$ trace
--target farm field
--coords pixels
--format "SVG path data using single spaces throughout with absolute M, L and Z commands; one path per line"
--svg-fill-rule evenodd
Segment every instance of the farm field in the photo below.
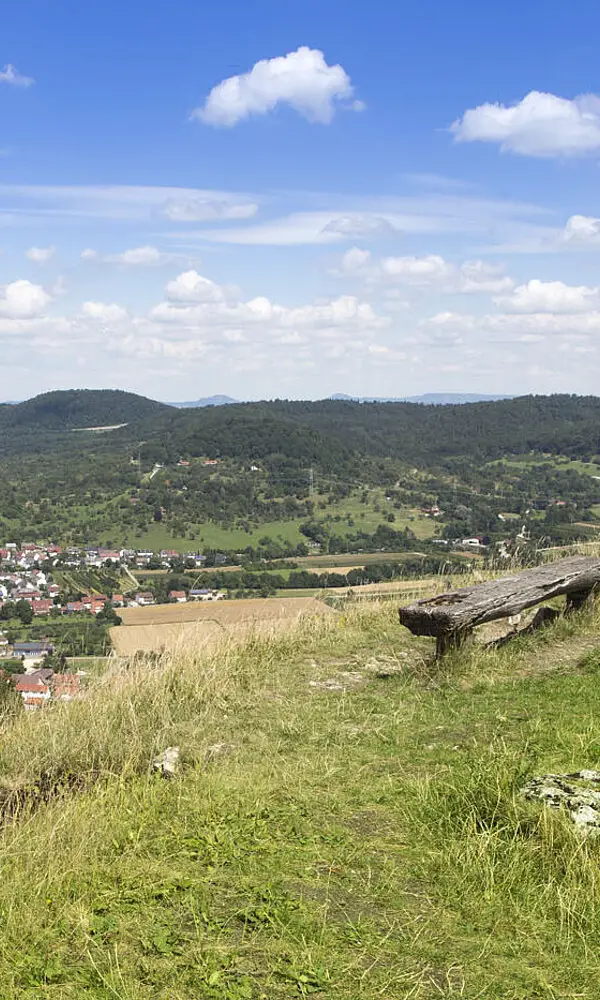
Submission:
M 406 552 L 385 552 L 327 555 L 314 555 L 303 557 L 297 557 L 293 560 L 297 563 L 299 569 L 314 570 L 318 572 L 330 569 L 348 570 L 380 562 L 400 562 L 416 556 L 424 557 L 423 552 Z
M 256 627 L 263 629 L 279 628 L 291 625 L 302 615 L 328 615 L 332 611 L 324 604 L 310 597 L 256 599 L 162 605 L 143 608 L 125 608 L 121 614 L 123 624 L 109 630 L 113 648 L 118 655 L 130 655 L 138 651 L 154 651 L 177 648 L 184 643 L 202 646 L 220 639 L 225 635 L 232 635 L 252 630 Z

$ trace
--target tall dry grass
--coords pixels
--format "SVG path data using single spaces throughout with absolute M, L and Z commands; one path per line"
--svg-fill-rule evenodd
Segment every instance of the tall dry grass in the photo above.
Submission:
M 0 749 L 0 810 L 11 813 L 25 800 L 45 799 L 71 787 L 83 788 L 112 775 L 129 776 L 150 771 L 154 757 L 170 745 L 180 745 L 183 756 L 193 763 L 204 756 L 206 742 L 202 733 L 216 732 L 221 714 L 234 711 L 236 704 L 267 696 L 270 687 L 282 681 L 282 671 L 316 647 L 338 651 L 351 646 L 355 638 L 396 624 L 393 608 L 374 605 L 349 609 L 342 615 L 302 616 L 296 625 L 284 631 L 260 629 L 237 638 L 225 637 L 216 645 L 196 651 L 184 645 L 156 656 L 135 656 L 128 660 L 114 660 L 105 675 L 93 680 L 82 698 L 67 704 L 51 704 L 36 712 L 20 712 L 4 719 Z

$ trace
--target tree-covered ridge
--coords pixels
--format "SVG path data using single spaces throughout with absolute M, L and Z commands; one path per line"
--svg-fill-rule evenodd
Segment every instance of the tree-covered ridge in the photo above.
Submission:
M 163 425 L 148 443 L 147 453 L 161 459 L 172 460 L 183 454 L 193 457 L 204 456 L 215 458 L 225 457 L 248 462 L 255 460 L 285 461 L 300 463 L 305 467 L 314 464 L 333 469 L 351 466 L 356 471 L 356 449 L 349 443 L 343 442 L 329 433 L 326 427 L 315 428 L 303 426 L 288 417 L 260 404 L 182 411 L 168 415 Z
M 142 421 L 169 412 L 170 407 L 142 396 L 120 390 L 99 390 L 79 389 L 49 392 L 17 404 L 4 404 L 0 406 L 0 429 L 22 430 L 59 431 L 80 428 L 106 426 Z
M 143 436 L 150 456 L 170 461 L 182 453 L 248 460 L 280 455 L 290 460 L 338 468 L 362 455 L 390 457 L 427 467 L 463 456 L 485 460 L 532 451 L 581 456 L 600 452 L 600 398 L 569 395 L 531 396 L 488 402 L 441 406 L 406 403 L 361 403 L 342 400 L 262 402 L 230 405 L 226 407 L 178 409 L 131 393 L 112 390 L 73 390 L 47 393 L 20 404 L 0 406 L 0 444 L 5 453 L 37 452 L 42 438 L 46 449 L 57 450 L 77 443 L 56 437 L 77 428 L 127 424 L 93 447 L 111 451 L 126 451 Z
M 507 453 L 523 453 L 532 451 L 579 455 L 596 454 L 600 451 L 600 398 L 592 396 L 552 395 L 548 396 L 527 396 L 504 400 L 439 407 L 406 403 L 374 404 L 327 400 L 316 402 L 294 402 L 280 401 L 258 405 L 316 429 L 324 429 L 358 451 L 394 457 L 422 464 L 444 461 L 447 457 L 466 456 L 482 459 L 498 458 Z

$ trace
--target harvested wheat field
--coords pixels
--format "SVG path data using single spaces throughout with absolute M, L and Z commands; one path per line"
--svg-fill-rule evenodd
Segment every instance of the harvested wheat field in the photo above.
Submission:
M 123 624 L 110 630 L 112 646 L 118 655 L 131 655 L 138 651 L 157 651 L 177 648 L 184 642 L 187 646 L 204 646 L 218 641 L 226 634 L 242 634 L 255 628 L 279 628 L 291 625 L 301 616 L 332 614 L 331 608 L 311 597 L 281 599 L 277 598 L 160 605 L 147 607 L 123 609 L 120 613 Z

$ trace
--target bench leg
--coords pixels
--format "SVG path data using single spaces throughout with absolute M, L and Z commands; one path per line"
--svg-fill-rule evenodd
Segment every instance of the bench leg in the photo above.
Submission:
M 593 589 L 584 590 L 575 592 L 566 595 L 565 616 L 584 607 L 590 600 L 593 595 Z
M 471 629 L 463 629 L 454 632 L 446 633 L 437 636 L 436 641 L 436 660 L 454 650 L 461 648 L 468 641 L 472 634 Z

